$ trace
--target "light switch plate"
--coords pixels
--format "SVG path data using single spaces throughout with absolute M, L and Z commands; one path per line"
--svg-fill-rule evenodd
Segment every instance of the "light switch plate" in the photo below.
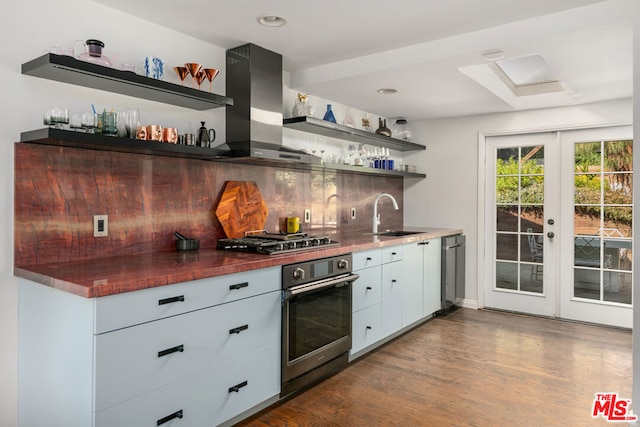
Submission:
M 304 223 L 310 223 L 311 221 L 311 213 L 310 209 L 305 209 L 304 212 Z
M 351 208 L 350 216 L 352 220 L 355 220 L 356 218 L 356 208 L 354 207 Z
M 94 215 L 93 219 L 94 231 L 94 237 L 104 237 L 108 236 L 108 215 Z

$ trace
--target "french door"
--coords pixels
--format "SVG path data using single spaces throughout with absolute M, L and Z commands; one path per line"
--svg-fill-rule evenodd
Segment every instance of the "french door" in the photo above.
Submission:
M 553 184 L 559 180 L 557 133 L 534 134 L 491 137 L 486 138 L 486 167 L 485 256 L 485 306 L 495 308 L 548 316 L 557 316 L 558 257 L 555 237 L 559 208 L 559 187 Z
M 561 181 L 563 200 L 561 216 L 567 218 L 561 231 L 562 253 L 566 255 L 561 272 L 561 314 L 563 318 L 631 328 L 632 324 L 633 227 L 632 148 L 632 129 L 629 125 L 620 127 L 562 132 L 560 137 L 562 150 Z
M 486 137 L 485 156 L 485 256 L 484 305 L 488 307 L 624 327 L 632 326 L 632 210 L 632 151 L 631 126 L 494 137 Z

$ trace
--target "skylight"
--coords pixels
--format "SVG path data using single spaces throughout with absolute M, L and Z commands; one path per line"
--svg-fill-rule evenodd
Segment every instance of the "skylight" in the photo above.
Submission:
M 526 86 L 554 82 L 558 81 L 544 59 L 539 55 L 527 56 L 496 61 L 496 64 L 515 86 Z

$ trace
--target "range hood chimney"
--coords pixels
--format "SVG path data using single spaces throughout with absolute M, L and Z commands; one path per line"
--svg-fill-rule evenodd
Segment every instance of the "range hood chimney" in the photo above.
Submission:
M 283 103 L 282 60 L 281 55 L 253 44 L 246 44 L 226 51 L 226 95 L 234 99 L 233 105 L 226 108 L 226 138 L 233 157 L 291 161 L 295 162 L 318 163 L 319 159 L 306 153 L 282 146 Z

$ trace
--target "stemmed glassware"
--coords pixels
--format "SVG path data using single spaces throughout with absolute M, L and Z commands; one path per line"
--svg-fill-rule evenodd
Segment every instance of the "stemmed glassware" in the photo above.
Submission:
M 209 81 L 210 85 L 210 92 L 212 92 L 212 81 L 215 79 L 219 72 L 219 70 L 214 68 L 204 68 L 203 70 L 208 81 Z
M 349 144 L 347 147 L 347 153 L 349 156 L 349 163 L 352 164 L 353 164 L 353 160 L 352 159 L 354 155 L 355 155 L 357 151 L 356 146 L 355 144 Z
M 185 66 L 192 77 L 192 88 L 194 88 L 194 82 L 196 81 L 196 77 L 198 73 L 201 69 L 202 65 L 198 63 L 186 63 Z
M 358 161 L 357 164 L 360 165 L 364 165 L 364 159 L 365 155 L 367 152 L 366 148 L 364 144 L 361 143 L 357 145 L 357 152 L 359 155 Z
M 174 68 L 175 73 L 176 72 L 179 77 L 181 81 L 181 85 L 184 85 L 184 80 L 187 76 L 189 74 L 189 70 L 184 66 L 177 66 L 175 67 Z
M 201 89 L 201 85 L 202 83 L 206 78 L 206 73 L 202 69 L 198 71 L 195 77 L 196 80 L 198 84 L 198 89 Z

